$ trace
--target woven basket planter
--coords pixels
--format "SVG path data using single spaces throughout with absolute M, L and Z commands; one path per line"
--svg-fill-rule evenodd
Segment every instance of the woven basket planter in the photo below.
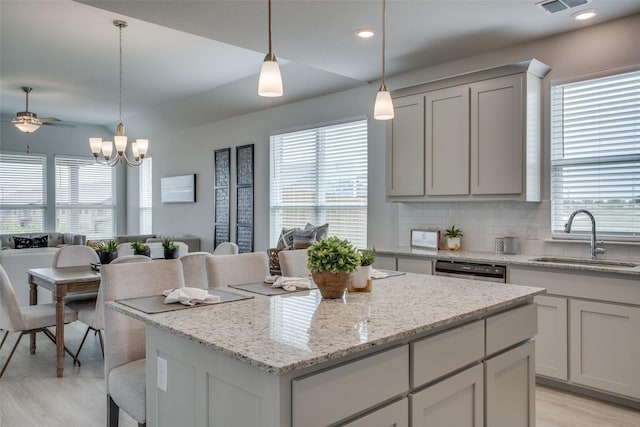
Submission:
M 342 297 L 351 279 L 351 273 L 340 272 L 336 273 L 332 273 L 328 271 L 324 271 L 322 272 L 313 272 L 312 274 L 313 280 L 318 287 L 323 298 L 328 299 L 338 299 Z

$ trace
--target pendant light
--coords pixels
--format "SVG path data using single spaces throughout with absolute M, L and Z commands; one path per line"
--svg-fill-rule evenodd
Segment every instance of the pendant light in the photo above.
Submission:
M 259 77 L 258 94 L 264 97 L 279 97 L 283 95 L 283 85 L 279 67 L 275 56 L 272 51 L 272 28 L 271 5 L 271 0 L 268 0 L 268 30 L 269 50 L 264 60 Z
M 117 126 L 117 135 L 114 136 L 116 155 L 112 159 L 113 145 L 112 141 L 103 141 L 102 138 L 89 138 L 90 148 L 97 162 L 103 164 L 114 166 L 121 163 L 131 166 L 139 166 L 143 161 L 144 157 L 147 153 L 149 141 L 146 139 L 138 139 L 131 144 L 131 150 L 133 157 L 132 161 L 126 156 L 127 140 L 127 136 L 125 136 L 125 128 L 122 117 L 122 78 L 123 74 L 122 57 L 122 29 L 128 26 L 127 21 L 118 20 L 114 20 L 113 25 L 119 28 L 119 122 Z M 100 152 L 104 156 L 104 162 L 99 160 Z
M 385 83 L 385 59 L 386 37 L 386 0 L 383 0 L 382 29 L 382 83 L 376 97 L 374 108 L 374 119 L 379 120 L 389 120 L 394 118 L 394 110 L 391 96 Z

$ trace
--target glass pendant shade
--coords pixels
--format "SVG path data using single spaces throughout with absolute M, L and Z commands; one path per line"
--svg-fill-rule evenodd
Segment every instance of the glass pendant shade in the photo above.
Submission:
M 102 149 L 102 138 L 98 138 L 92 137 L 93 138 L 89 138 L 90 147 L 92 152 L 94 156 L 98 156 L 100 153 Z
M 115 146 L 117 154 L 118 153 L 122 153 L 126 149 L 127 143 L 127 137 L 123 135 L 118 135 L 114 137 Z
M 148 139 L 137 139 L 135 142 L 139 154 L 142 159 L 146 154 L 148 149 L 149 142 Z
M 23 122 L 21 123 L 14 123 L 14 125 L 17 129 L 26 134 L 32 133 L 38 129 L 39 129 L 40 125 L 31 123 L 32 122 Z
M 376 98 L 374 108 L 374 118 L 377 120 L 389 120 L 394 118 L 394 111 L 393 104 L 390 93 L 383 84 L 378 92 Z
M 104 157 L 108 160 L 111 156 L 113 149 L 113 143 L 110 141 L 102 141 L 102 152 Z
M 275 55 L 270 55 L 268 54 L 263 63 L 260 74 L 258 92 L 260 96 L 267 97 L 279 97 L 283 95 L 283 85 L 280 70 Z

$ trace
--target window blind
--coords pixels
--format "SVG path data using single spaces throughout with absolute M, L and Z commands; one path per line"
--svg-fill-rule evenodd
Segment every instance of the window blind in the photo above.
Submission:
M 152 234 L 152 157 L 146 157 L 139 168 L 139 207 L 140 211 L 139 220 L 139 233 L 144 234 Z
M 38 155 L 8 154 L 0 154 L 0 229 L 2 233 L 37 233 L 45 231 L 46 185 L 46 157 Z
M 637 239 L 640 235 L 640 72 L 632 72 L 568 84 L 553 86 L 551 90 L 551 185 L 552 233 L 568 236 L 562 231 L 569 216 L 575 209 L 587 209 L 596 217 L 598 237 Z M 575 218 L 572 231 L 590 233 L 591 223 L 586 216 L 580 215 Z
M 94 159 L 55 157 L 56 194 L 55 200 L 56 212 L 56 231 L 84 234 L 92 240 L 113 238 L 115 229 L 115 210 L 114 171 L 112 167 L 96 163 Z
M 270 155 L 270 208 L 271 214 L 270 225 L 271 243 L 274 247 L 283 228 L 304 227 L 307 222 L 317 225 L 329 223 L 329 234 L 348 239 L 357 247 L 366 248 L 368 167 L 367 156 L 367 120 L 353 122 L 272 136 Z

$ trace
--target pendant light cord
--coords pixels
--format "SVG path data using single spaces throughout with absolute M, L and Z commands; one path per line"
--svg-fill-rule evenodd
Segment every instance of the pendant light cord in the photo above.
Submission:
M 386 0 L 383 0 L 383 6 L 382 29 L 382 85 L 385 86 L 385 62 L 386 40 Z
M 269 44 L 269 49 L 268 51 L 270 56 L 273 56 L 272 49 L 272 25 L 271 4 L 271 0 L 269 0 L 268 3 L 268 14 L 269 32 L 268 36 Z
M 122 56 L 123 58 L 122 49 L 122 31 L 123 25 L 121 24 L 117 26 L 119 26 L 119 62 L 120 60 L 119 69 L 119 122 L 122 123 L 122 91 L 123 69 L 123 63 Z

